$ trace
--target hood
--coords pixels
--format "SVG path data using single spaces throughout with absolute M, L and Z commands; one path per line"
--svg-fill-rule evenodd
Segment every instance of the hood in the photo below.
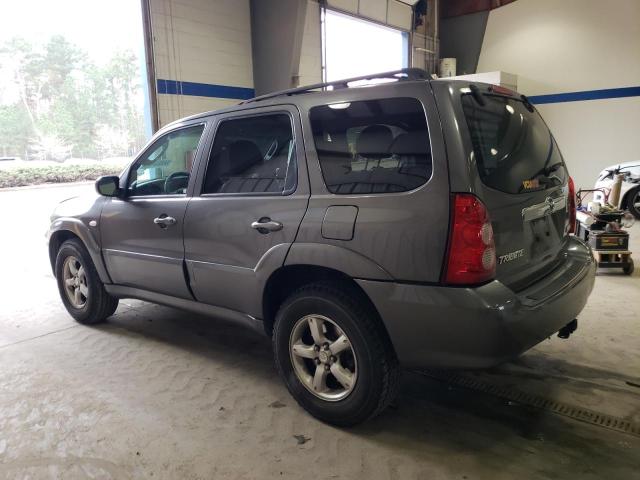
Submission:
M 89 194 L 71 197 L 60 202 L 54 210 L 51 216 L 51 221 L 61 217 L 82 217 L 98 211 L 105 197 L 100 196 L 96 193 Z

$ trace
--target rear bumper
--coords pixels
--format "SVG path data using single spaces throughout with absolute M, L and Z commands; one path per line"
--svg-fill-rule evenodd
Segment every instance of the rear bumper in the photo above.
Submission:
M 456 368 L 483 368 L 495 365 L 519 355 L 553 334 L 576 317 L 583 309 L 594 285 L 596 265 L 589 247 L 575 237 L 569 241 L 565 262 L 552 273 L 524 290 L 516 293 L 500 282 L 494 281 L 476 288 L 463 288 L 401 284 L 397 283 L 358 280 L 359 284 L 371 298 L 382 318 L 401 363 L 409 367 Z

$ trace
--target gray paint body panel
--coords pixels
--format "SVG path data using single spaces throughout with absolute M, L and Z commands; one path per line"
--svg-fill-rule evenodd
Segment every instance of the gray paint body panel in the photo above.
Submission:
M 101 220 L 101 239 L 105 264 L 113 283 L 135 287 L 188 299 L 192 298 L 184 277 L 182 264 L 184 255 L 183 234 L 185 212 L 189 199 L 185 197 L 168 198 L 164 197 L 156 198 L 150 197 L 123 200 L 115 198 L 108 199 L 103 210 Z M 177 223 L 167 228 L 161 228 L 152 221 L 163 214 L 175 218 Z
M 396 279 L 406 281 L 438 282 L 445 253 L 449 222 L 449 192 L 448 169 L 445 147 L 437 109 L 428 81 L 389 84 L 368 88 L 336 90 L 318 95 L 301 96 L 298 104 L 302 115 L 306 152 L 312 191 L 308 210 L 299 230 L 298 241 L 305 243 L 325 243 L 343 247 L 343 240 L 323 239 L 321 231 L 322 222 L 327 208 L 335 204 L 352 205 L 359 208 L 353 237 L 347 248 L 371 260 Z M 431 146 L 433 166 L 432 177 L 426 184 L 410 192 L 362 195 L 338 195 L 330 193 L 325 185 L 308 118 L 312 106 L 391 97 L 411 97 L 420 101 L 425 111 Z
M 358 279 L 358 283 L 373 301 L 384 322 L 401 363 L 409 367 L 456 368 L 486 368 L 511 359 L 552 335 L 578 315 L 584 307 L 594 285 L 596 265 L 587 246 L 575 237 L 571 242 L 567 263 L 554 278 L 541 283 L 552 288 L 553 295 L 542 300 L 535 300 L 540 284 L 534 284 L 530 289 L 515 293 L 499 281 L 493 281 L 483 286 L 474 288 L 456 288 L 437 286 L 413 285 Z M 580 267 L 579 273 L 575 274 L 574 267 Z
M 195 182 L 194 193 L 185 218 L 184 244 L 185 258 L 190 275 L 191 287 L 196 299 L 205 303 L 247 312 L 255 316 L 262 316 L 262 291 L 270 275 L 284 264 L 286 254 L 294 240 L 307 206 L 310 193 L 300 121 L 298 111 L 290 104 L 253 109 L 249 112 L 230 112 L 214 117 L 212 132 L 216 131 L 222 121 L 244 117 L 249 113 L 253 115 L 287 113 L 291 118 L 297 158 L 297 188 L 291 195 L 269 194 L 224 194 L 200 195 L 211 145 L 199 161 L 197 182 Z M 265 217 L 283 224 L 283 229 L 263 234 L 251 227 L 251 223 Z
M 358 207 L 347 205 L 334 205 L 328 207 L 324 216 L 321 228 L 322 237 L 326 239 L 340 240 L 344 240 L 348 241 L 353 239 L 356 219 L 358 211 Z
M 86 245 L 102 283 L 110 283 L 111 281 L 102 259 L 100 247 L 100 230 L 101 226 L 99 221 L 103 204 L 108 199 L 96 195 L 84 197 L 77 197 L 65 200 L 58 205 L 52 215 L 52 221 L 46 236 L 49 243 L 53 237 L 61 233 L 69 232 L 78 237 Z M 93 221 L 97 221 L 97 226 L 92 228 L 89 224 Z M 51 257 L 53 270 L 54 266 L 55 255 Z

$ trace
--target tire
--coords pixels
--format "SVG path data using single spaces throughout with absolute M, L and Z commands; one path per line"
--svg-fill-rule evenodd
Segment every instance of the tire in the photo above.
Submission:
M 277 313 L 272 340 L 276 366 L 290 393 L 303 408 L 321 421 L 341 427 L 353 426 L 378 415 L 392 402 L 397 392 L 400 372 L 397 358 L 387 334 L 374 310 L 358 298 L 357 292 L 351 295 L 328 284 L 317 283 L 302 287 L 285 300 Z M 323 325 L 321 335 L 326 339 L 325 346 L 319 350 L 310 344 L 318 344 L 311 332 L 311 323 Z M 315 375 L 319 374 L 317 368 L 324 368 L 326 373 L 323 388 L 315 389 Z M 321 352 L 335 347 L 345 349 L 329 358 Z M 343 334 L 347 337 L 346 347 L 336 347 Z M 314 359 L 298 356 L 296 350 L 307 355 L 315 355 Z M 304 332 L 297 342 L 299 332 Z
M 55 266 L 55 271 L 60 297 L 69 314 L 78 322 L 84 324 L 95 324 L 103 321 L 117 310 L 118 299 L 113 297 L 106 292 L 88 252 L 82 242 L 77 239 L 72 239 L 64 242 L 61 246 L 57 254 Z M 68 280 L 72 285 L 67 285 Z
M 636 207 L 636 203 L 640 202 L 640 187 L 636 187 L 628 192 L 627 197 L 627 208 L 632 215 L 637 219 L 640 219 L 640 207 Z
M 623 267 L 623 270 L 624 274 L 628 275 L 632 275 L 634 271 L 634 264 L 633 259 L 630 258 L 629 261 L 626 266 Z

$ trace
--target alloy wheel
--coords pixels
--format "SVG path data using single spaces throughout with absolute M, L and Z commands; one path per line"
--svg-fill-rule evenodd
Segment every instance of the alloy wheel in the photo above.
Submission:
M 321 315 L 308 315 L 299 319 L 292 329 L 289 341 L 290 356 L 297 378 L 312 394 L 326 401 L 337 401 L 346 398 L 353 390 L 357 380 L 357 363 L 354 350 L 350 340 L 344 332 L 333 320 Z
M 69 301 L 74 308 L 80 309 L 84 307 L 88 299 L 89 292 L 86 274 L 84 267 L 78 259 L 74 256 L 70 256 L 65 259 L 63 267 L 63 279 L 65 292 Z

